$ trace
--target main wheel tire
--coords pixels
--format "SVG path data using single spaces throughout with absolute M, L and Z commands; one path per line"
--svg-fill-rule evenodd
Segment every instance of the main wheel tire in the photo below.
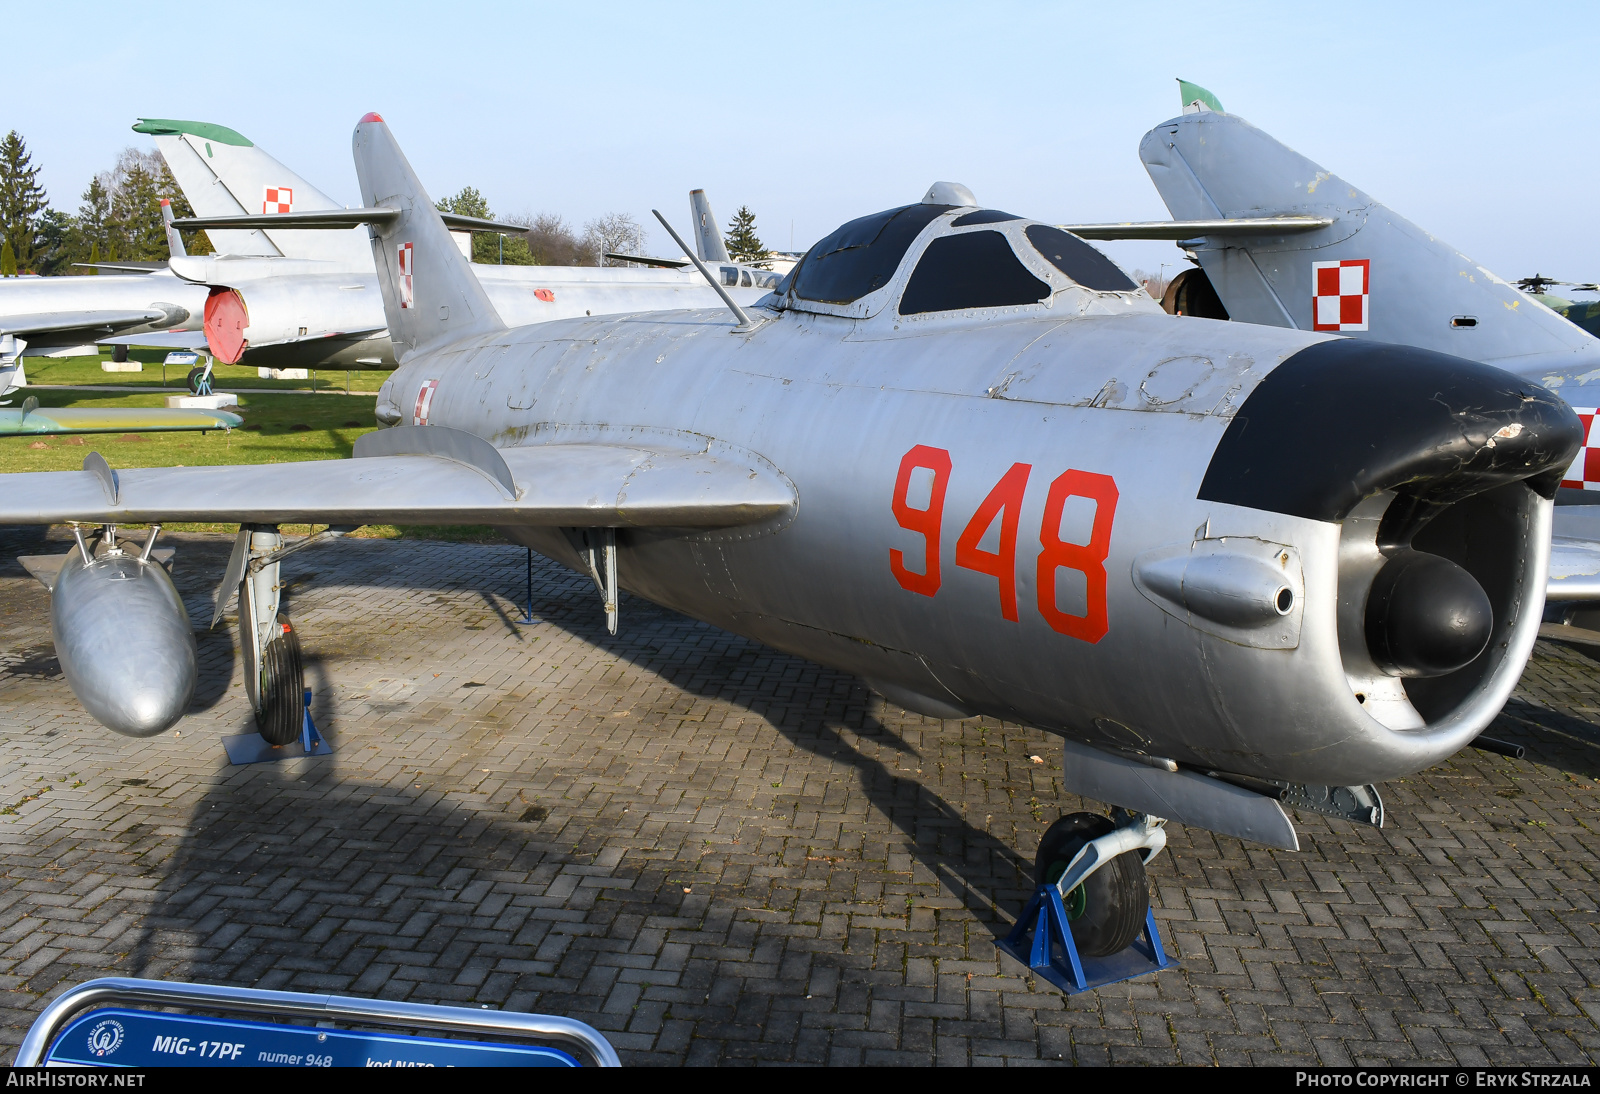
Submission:
M 1137 850 L 1119 855 L 1070 892 L 1064 901 L 1074 942 L 1081 956 L 1100 957 L 1118 953 L 1133 943 L 1143 926 L 1148 910 L 1149 894 L 1145 868 Z M 1034 871 L 1036 883 L 1043 884 L 1058 880 L 1079 850 L 1090 841 L 1111 832 L 1115 826 L 1109 817 L 1083 812 L 1062 816 L 1045 832 L 1036 855 Z
M 200 365 L 191 369 L 187 377 L 187 386 L 193 395 L 210 394 L 210 381 L 205 378 L 206 366 Z
M 261 708 L 255 713 L 258 731 L 265 741 L 274 746 L 287 745 L 299 737 L 303 723 L 303 701 L 304 679 L 301 652 L 297 636 L 286 616 L 280 613 L 276 618 L 278 632 L 263 650 L 260 690 Z

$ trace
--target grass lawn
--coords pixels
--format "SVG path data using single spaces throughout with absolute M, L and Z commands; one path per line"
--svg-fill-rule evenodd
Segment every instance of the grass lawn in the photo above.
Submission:
M 55 359 L 29 356 L 25 360 L 26 377 L 30 384 L 115 384 L 151 388 L 163 386 L 163 362 L 168 350 L 129 347 L 129 360 L 143 363 L 143 371 L 134 373 L 102 371 L 100 364 L 112 360 L 109 348 L 101 355 Z M 275 380 L 259 378 L 257 368 L 219 364 L 213 367 L 216 390 L 223 391 L 239 388 L 265 388 L 311 391 L 313 380 Z M 348 380 L 351 392 L 375 393 L 390 373 L 386 371 L 359 371 L 348 373 L 342 371 L 319 371 L 315 377 L 317 391 L 344 391 Z M 186 384 L 187 369 L 180 366 L 166 367 L 165 386 L 180 387 Z
M 301 386 L 302 392 L 241 394 L 234 409 L 246 422 L 240 430 L 206 432 L 0 437 L 0 472 L 79 470 L 88 451 L 99 451 L 113 468 L 253 464 L 348 458 L 358 437 L 374 429 L 375 390 L 387 373 L 357 373 L 355 377 L 371 379 L 371 392 L 351 394 L 337 393 L 309 394 L 309 381 L 258 382 L 253 369 L 232 369 L 249 380 L 221 377 L 217 390 L 249 386 Z M 13 407 L 29 394 L 37 398 L 41 407 L 93 406 L 164 407 L 165 394 L 149 389 L 160 384 L 159 351 L 152 351 L 157 361 L 154 377 L 148 364 L 143 374 L 101 373 L 97 357 L 25 362 L 29 383 L 105 383 L 127 388 L 127 394 L 101 391 L 77 391 L 30 387 L 9 397 Z M 399 527 L 370 525 L 356 535 L 383 538 L 424 538 L 479 542 L 503 542 L 486 526 Z M 237 524 L 174 524 L 173 530 L 235 532 Z M 305 534 L 306 526 L 285 525 L 283 532 Z

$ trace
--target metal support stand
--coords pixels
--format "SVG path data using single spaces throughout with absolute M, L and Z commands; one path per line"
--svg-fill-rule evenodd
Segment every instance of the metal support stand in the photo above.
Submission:
M 1164 951 L 1152 909 L 1147 912 L 1143 933 L 1130 947 L 1116 954 L 1099 958 L 1081 957 L 1074 944 L 1065 907 L 1055 884 L 1040 885 L 1008 936 L 996 943 L 999 948 L 1027 966 L 1036 974 L 1071 995 L 1169 967 L 1172 963 Z
M 533 552 L 530 546 L 526 551 L 526 606 L 524 618 L 513 621 L 519 625 L 531 625 L 539 622 L 534 616 L 532 611 L 533 571 Z
M 333 750 L 317 729 L 311 715 L 313 691 L 307 687 L 304 692 L 304 712 L 299 742 L 302 752 L 295 754 L 290 746 L 271 746 L 257 732 L 224 737 L 222 740 L 231 764 L 235 766 L 293 758 L 331 755 Z

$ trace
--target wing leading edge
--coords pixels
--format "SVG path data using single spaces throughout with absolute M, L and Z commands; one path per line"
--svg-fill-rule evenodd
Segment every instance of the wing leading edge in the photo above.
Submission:
M 794 510 L 796 490 L 786 477 L 759 459 L 719 453 L 592 443 L 545 444 L 497 450 L 475 437 L 452 448 L 441 427 L 399 427 L 370 435 L 434 433 L 429 453 L 358 454 L 352 459 L 262 465 L 132 469 L 9 474 L 0 501 L 0 524 L 201 522 L 369 524 L 477 524 L 558 527 L 728 527 L 778 518 Z

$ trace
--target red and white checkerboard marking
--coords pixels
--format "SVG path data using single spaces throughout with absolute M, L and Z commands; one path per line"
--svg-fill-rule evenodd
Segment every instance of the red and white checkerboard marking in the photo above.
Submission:
M 265 187 L 262 209 L 262 214 L 285 214 L 292 211 L 293 201 L 293 189 L 288 187 Z
M 1313 309 L 1314 330 L 1335 332 L 1368 331 L 1370 288 L 1370 260 L 1343 260 L 1313 263 Z
M 412 307 L 413 301 L 413 243 L 407 242 L 398 246 L 398 256 L 400 280 L 400 307 L 404 309 Z
M 1600 433 L 1595 430 L 1594 423 L 1598 409 L 1573 406 L 1583 425 L 1584 444 L 1564 476 L 1561 487 L 1588 490 L 1600 490 Z
M 413 424 L 417 426 L 425 426 L 427 422 L 435 392 L 439 383 L 437 379 L 424 380 L 420 387 L 414 408 Z

